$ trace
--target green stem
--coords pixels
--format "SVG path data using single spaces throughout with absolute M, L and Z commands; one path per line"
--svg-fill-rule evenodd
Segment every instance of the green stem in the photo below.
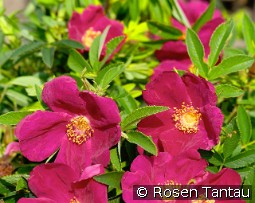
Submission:
M 244 145 L 240 148 L 245 149 L 247 148 L 247 147 L 255 144 L 255 140 L 252 141 L 248 143 L 249 144 Z

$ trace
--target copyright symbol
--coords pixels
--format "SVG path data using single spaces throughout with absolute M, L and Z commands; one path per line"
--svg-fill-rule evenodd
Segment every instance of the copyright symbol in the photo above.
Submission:
M 144 187 L 139 187 L 137 190 L 137 195 L 141 198 L 143 198 L 147 196 L 148 192 L 146 188 Z

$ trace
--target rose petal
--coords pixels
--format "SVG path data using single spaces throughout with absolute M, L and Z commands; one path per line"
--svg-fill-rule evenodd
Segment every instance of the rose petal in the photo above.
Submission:
M 187 185 L 191 180 L 195 180 L 195 183 L 197 183 L 197 180 L 204 176 L 206 167 L 207 167 L 207 163 L 206 160 L 202 159 L 199 153 L 195 150 L 189 150 L 185 152 L 176 156 L 169 162 L 168 161 L 168 165 L 165 165 L 165 179 L 168 180 L 175 180 L 178 184 L 178 182 L 184 185 Z
M 160 134 L 173 128 L 175 128 L 174 126 L 174 122 L 172 117 L 173 113 L 173 112 L 170 108 L 170 110 L 155 114 L 151 116 L 145 118 L 141 120 L 138 124 L 138 130 L 149 136 L 152 136 L 153 138 L 157 138 L 161 135 Z
M 219 142 L 219 138 L 222 126 L 224 119 L 224 117 L 221 111 L 218 107 L 214 106 L 207 105 L 203 107 L 200 110 L 202 114 L 202 118 L 204 125 L 204 127 L 207 133 L 208 139 L 209 140 L 208 144 L 209 150 Z
M 13 153 L 21 152 L 20 151 L 19 143 L 17 142 L 12 142 L 8 144 L 5 150 L 4 155 L 11 155 Z
M 196 76 L 192 74 L 188 73 L 184 75 L 183 74 L 182 79 L 186 87 L 186 89 L 191 100 L 193 105 L 196 107 L 201 107 L 207 105 L 207 104 L 216 105 L 217 100 L 217 96 L 216 95 L 215 90 L 212 84 L 204 79 Z
M 86 108 L 88 112 L 88 117 L 91 122 L 92 127 L 101 128 L 117 125 L 120 123 L 120 116 L 118 108 L 115 102 L 110 98 L 105 97 L 101 97 L 91 92 L 85 91 L 80 93 L 81 98 L 86 102 Z
M 234 186 L 234 185 L 238 186 L 241 185 L 242 181 L 240 176 L 237 172 L 232 169 L 228 168 L 224 168 L 219 172 L 215 174 L 210 173 L 208 172 L 207 174 L 201 182 L 198 183 L 201 185 L 230 185 Z
M 47 198 L 22 198 L 18 200 L 18 203 L 56 203 L 58 202 Z
M 180 61 L 185 60 L 189 60 L 189 55 L 188 55 L 186 46 L 184 42 L 182 41 L 169 41 L 165 43 L 164 43 L 160 50 L 156 50 L 155 53 L 156 58 L 160 61 L 167 60 L 175 60 Z
M 79 97 L 79 91 L 76 82 L 73 78 L 66 76 L 60 76 L 46 83 L 45 84 L 42 94 L 42 98 L 43 100 L 52 111 L 61 112 L 65 112 L 72 115 L 75 114 L 81 115 L 86 113 L 85 105 L 83 100 Z
M 71 168 L 65 165 L 61 164 L 52 163 L 50 164 L 43 164 L 35 167 L 31 173 L 28 181 L 29 187 L 36 196 L 40 198 L 48 198 L 56 201 L 57 202 L 68 202 L 73 198 L 74 194 L 71 187 L 72 182 L 76 180 L 78 178 L 77 174 L 75 174 Z
M 142 171 L 136 171 L 134 172 L 125 172 L 125 173 L 122 178 L 121 183 L 123 193 L 122 194 L 123 200 L 127 203 L 135 203 L 137 202 L 142 203 L 146 203 L 149 201 L 147 200 L 134 200 L 133 195 L 133 186 L 136 185 L 153 185 L 153 184 L 148 176 Z M 154 200 L 153 202 L 162 202 L 160 201 Z
M 163 150 L 170 153 L 171 155 L 175 156 L 189 150 L 197 150 L 201 148 L 206 148 L 207 146 L 207 139 L 200 134 L 192 134 L 184 133 L 180 131 L 175 129 L 171 129 L 171 130 L 163 132 L 160 136 L 159 139 L 160 140 L 163 147 Z M 205 136 L 206 136 L 206 131 L 204 135 Z
M 166 60 L 162 62 L 154 69 L 154 72 L 151 78 L 152 81 L 157 75 L 158 75 L 165 71 L 173 71 L 175 69 L 179 70 L 183 70 L 188 71 L 189 67 L 191 64 L 190 60 L 184 60 L 180 61 L 174 60 Z
M 94 24 L 100 20 L 104 15 L 103 7 L 101 6 L 90 5 L 84 10 L 82 14 L 80 14 L 76 12 L 73 13 L 68 25 L 69 38 L 74 40 L 81 41 L 82 36 L 84 35 L 85 31 L 91 27 L 94 27 Z
M 91 178 L 86 180 L 85 180 L 74 183 L 73 186 L 75 193 L 78 198 L 80 202 L 91 202 L 106 203 L 108 202 L 107 193 L 107 186 L 96 181 Z
M 80 181 L 83 180 L 91 178 L 94 178 L 92 177 L 100 174 L 103 174 L 105 170 L 104 169 L 102 165 L 98 164 L 90 166 L 89 166 L 84 169 L 80 178 Z
M 146 89 L 143 93 L 143 97 L 147 104 L 153 105 L 157 105 L 168 106 L 172 108 L 175 107 L 180 108 L 183 102 L 187 103 L 191 102 L 188 96 L 188 91 L 187 93 L 185 85 L 183 82 L 181 78 L 177 73 L 170 71 L 168 72 L 164 72 L 156 77 L 155 78 L 155 79 L 146 85 Z
M 92 138 L 91 139 L 91 149 L 93 153 L 92 154 L 92 158 L 100 160 L 99 157 L 100 156 L 105 153 L 106 150 L 108 150 L 119 142 L 121 133 L 120 127 L 118 126 L 116 127 L 114 127 L 102 130 L 98 129 L 94 129 L 94 134 Z M 104 155 L 107 155 L 106 160 L 108 160 L 108 155 L 106 154 Z M 93 162 L 96 164 L 97 164 L 97 162 Z M 100 163 L 98 164 L 102 164 L 104 163 Z
M 107 166 L 110 162 L 110 151 L 108 148 L 107 150 L 98 156 L 94 157 L 92 157 L 92 163 L 96 164 L 97 163 L 98 163 L 104 166 L 104 167 L 108 167 Z
M 35 161 L 39 162 L 45 159 L 55 152 L 59 146 L 66 131 L 66 125 L 70 117 L 68 114 L 55 112 L 48 112 L 38 111 L 24 118 L 18 125 L 16 129 L 15 133 L 19 140 L 20 148 L 23 155 L 31 161 Z
M 88 140 L 80 145 L 72 142 L 73 141 L 68 140 L 67 136 L 65 136 L 61 144 L 60 150 L 55 160 L 55 163 L 62 163 L 67 165 L 73 169 L 77 174 L 81 174 L 85 167 L 89 166 L 92 162 L 91 157 L 93 153 L 91 149 L 91 139 Z

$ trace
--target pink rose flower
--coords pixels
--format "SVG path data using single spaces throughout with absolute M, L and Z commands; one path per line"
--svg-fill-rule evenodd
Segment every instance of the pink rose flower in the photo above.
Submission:
M 119 36 L 123 36 L 124 34 L 123 35 L 124 26 L 118 21 L 109 19 L 104 13 L 103 8 L 104 7 L 100 6 L 90 5 L 84 10 L 82 14 L 80 14 L 76 12 L 74 12 L 68 24 L 68 26 L 69 38 L 80 42 L 83 44 L 85 50 L 88 51 L 90 48 L 92 44 L 94 39 L 103 32 L 106 27 L 110 25 L 111 26 L 107 35 L 104 46 L 103 47 L 102 54 L 104 57 L 105 53 L 105 44 L 109 42 L 112 39 Z M 115 51 L 116 52 L 121 48 L 125 41 L 125 38 L 120 45 L 119 45 Z
M 120 117 L 118 108 L 115 102 L 111 98 L 97 96 L 96 94 L 87 91 L 79 92 L 76 82 L 72 77 L 62 76 L 46 83 L 42 93 L 42 99 L 52 111 L 37 111 L 26 117 L 17 125 L 16 132 L 22 154 L 31 161 L 35 161 L 40 162 L 52 155 L 55 151 L 59 149 L 55 162 L 64 163 L 70 166 L 75 170 L 82 171 L 84 168 L 92 163 L 99 163 L 105 165 L 109 164 L 109 148 L 117 144 L 120 138 Z
M 170 185 L 174 187 L 178 187 L 190 185 L 231 185 L 240 186 L 242 182 L 239 174 L 231 169 L 224 169 L 219 172 L 220 173 L 214 174 L 206 171 L 207 164 L 205 160 L 201 159 L 201 158 L 198 152 L 192 150 L 174 157 L 169 154 L 170 153 L 162 152 L 156 157 L 149 157 L 144 155 L 140 155 L 134 159 L 131 165 L 130 172 L 127 172 L 123 175 L 121 183 L 123 192 L 123 198 L 126 203 L 136 203 L 134 202 L 145 203 L 149 200 L 133 200 L 133 186 L 138 185 L 155 185 L 153 186 L 162 185 Z M 220 203 L 225 201 L 217 200 L 209 200 L 205 201 L 199 200 L 172 200 L 171 203 L 180 203 L 178 202 L 187 203 Z M 153 203 L 160 203 L 167 202 L 166 200 L 154 200 Z M 238 203 L 246 203 L 242 200 L 233 200 L 233 202 Z
M 192 63 L 189 58 L 185 42 L 180 39 L 176 41 L 169 41 L 163 44 L 160 50 L 156 50 L 155 54 L 159 61 L 170 60 L 170 64 L 172 60 L 177 60 L 183 62 L 185 65 L 185 69 L 181 66 L 180 69 L 185 70 L 192 68 Z M 220 24 L 224 22 L 224 20 L 221 15 L 220 11 L 215 10 L 212 20 L 208 21 L 205 25 L 200 28 L 198 35 L 204 47 L 205 54 L 205 58 L 207 58 L 210 52 L 209 44 L 211 36 L 214 31 Z M 205 11 L 209 4 L 206 2 L 193 0 L 188 2 L 179 1 L 180 5 L 184 12 L 191 26 L 196 22 Z M 172 17 L 171 22 L 173 26 L 179 29 L 183 32 L 183 39 L 185 39 L 186 33 L 186 27 Z M 174 69 L 170 66 L 163 66 L 163 70 L 171 70 Z M 157 69 L 161 69 L 160 65 Z M 177 66 L 176 69 L 179 69 Z
M 170 110 L 153 115 L 142 120 L 138 125 L 138 130 L 153 138 L 160 151 L 166 151 L 172 154 L 177 154 L 190 149 L 202 149 L 209 150 L 218 143 L 223 121 L 223 115 L 218 107 L 216 107 L 216 103 L 217 99 L 213 85 L 204 79 L 196 76 L 190 73 L 185 74 L 181 77 L 176 73 L 172 71 L 168 71 L 155 76 L 153 80 L 146 85 L 146 89 L 143 92 L 143 98 L 148 105 L 157 105 L 168 106 Z
M 107 203 L 107 186 L 97 182 L 93 180 L 93 176 L 98 175 L 104 173 L 104 168 L 100 165 L 95 165 L 85 168 L 80 178 L 77 173 L 76 173 L 69 167 L 67 165 L 54 163 L 44 164 L 35 167 L 31 173 L 28 182 L 29 187 L 33 193 L 37 198 L 21 198 L 18 203 L 79 203 L 89 202 L 93 203 Z

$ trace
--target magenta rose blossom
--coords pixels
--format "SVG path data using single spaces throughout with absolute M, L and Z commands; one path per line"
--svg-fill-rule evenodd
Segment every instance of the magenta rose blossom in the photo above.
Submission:
M 171 71 L 175 69 L 178 70 L 182 70 L 187 71 L 189 68 L 191 63 L 190 60 L 179 60 L 181 61 L 175 60 L 164 60 L 166 61 L 162 61 L 154 70 L 154 72 L 151 77 L 151 80 L 153 80 L 156 76 L 165 71 Z
M 207 164 L 205 160 L 201 159 L 201 158 L 198 152 L 193 150 L 173 157 L 168 153 L 164 152 L 159 153 L 158 157 L 149 157 L 144 155 L 140 155 L 134 159 L 131 165 L 130 172 L 127 172 L 123 175 L 121 183 L 123 192 L 123 198 L 126 203 L 131 203 L 135 202 L 144 203 L 148 202 L 148 200 L 133 200 L 133 186 L 138 185 L 155 185 L 153 186 L 162 185 L 170 185 L 177 188 L 182 186 L 191 185 L 231 185 L 240 186 L 242 181 L 238 173 L 231 169 L 222 169 L 219 173 L 215 174 L 210 173 L 206 171 Z M 205 201 L 201 200 L 173 200 L 168 202 L 203 203 L 220 203 L 224 201 L 218 200 L 209 200 Z M 155 200 L 151 202 L 166 202 L 166 200 Z M 241 200 L 237 200 L 232 202 L 241 203 L 241 202 L 245 203 L 246 202 Z
M 4 155 L 9 155 L 9 156 L 14 153 L 20 152 L 20 150 L 19 143 L 17 142 L 12 142 L 8 144 L 5 150 Z
M 81 176 L 81 177 L 76 173 L 69 167 L 67 165 L 54 163 L 40 165 L 35 167 L 31 173 L 28 182 L 29 187 L 33 193 L 37 198 L 21 198 L 18 203 L 81 203 L 89 202 L 94 203 L 107 203 L 107 186 L 97 182 L 92 178 L 95 176 L 104 173 L 104 168 L 100 165 L 95 165 L 85 168 Z
M 156 50 L 155 54 L 159 61 L 170 60 L 175 60 L 182 61 L 185 65 L 185 70 L 192 68 L 192 64 L 190 60 L 188 55 L 186 46 L 184 42 L 180 40 L 176 41 L 171 41 L 164 43 L 160 50 Z M 217 27 L 224 21 L 221 15 L 220 11 L 216 10 L 212 19 L 212 20 L 208 21 L 204 26 L 199 29 L 198 35 L 204 47 L 205 54 L 205 58 L 207 58 L 210 52 L 209 42 L 212 34 Z M 200 1 L 193 1 L 188 2 L 180 1 L 180 5 L 184 12 L 191 26 L 196 22 L 208 7 L 208 3 Z M 186 27 L 173 18 L 171 18 L 171 22 L 173 26 L 179 29 L 184 33 L 182 39 L 185 39 L 186 31 Z M 171 66 L 169 66 L 164 70 L 172 70 Z
M 124 35 L 123 32 L 124 27 L 120 22 L 115 20 L 111 20 L 104 14 L 103 7 L 101 6 L 90 5 L 84 10 L 82 14 L 80 14 L 76 12 L 74 12 L 68 24 L 68 28 L 69 36 L 70 39 L 78 41 L 82 43 L 86 51 L 88 51 L 92 44 L 94 39 L 103 32 L 106 27 L 110 25 L 110 28 L 102 51 L 102 55 L 105 55 L 105 44 L 111 40 L 113 38 Z M 119 50 L 124 43 L 125 39 L 123 41 L 115 51 L 116 52 Z
M 185 74 L 181 77 L 176 73 L 172 71 L 168 71 L 160 74 L 149 83 L 146 85 L 146 89 L 143 93 L 143 98 L 148 105 L 157 105 L 169 107 L 169 110 L 148 117 L 142 120 L 138 125 L 138 130 L 153 138 L 160 151 L 166 151 L 172 154 L 177 154 L 189 149 L 202 149 L 209 150 L 218 143 L 223 121 L 223 115 L 218 107 L 216 107 L 216 103 L 217 99 L 213 85 L 204 79 L 196 76 L 190 73 Z
M 88 166 L 92 163 L 99 163 L 105 165 L 109 164 L 109 148 L 117 144 L 120 138 L 120 117 L 118 108 L 116 104 L 112 99 L 105 97 L 101 97 L 91 92 L 87 91 L 79 92 L 76 82 L 73 78 L 66 76 L 61 76 L 46 83 L 42 93 L 42 98 L 45 103 L 49 107 L 51 111 L 38 111 L 26 117 L 18 124 L 15 132 L 20 144 L 20 149 L 23 155 L 31 161 L 41 162 L 59 149 L 55 162 L 64 163 L 70 166 L 75 170 L 82 171 L 84 167 Z

